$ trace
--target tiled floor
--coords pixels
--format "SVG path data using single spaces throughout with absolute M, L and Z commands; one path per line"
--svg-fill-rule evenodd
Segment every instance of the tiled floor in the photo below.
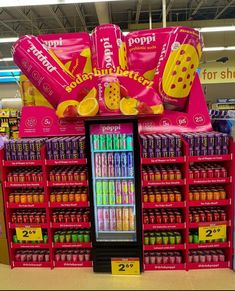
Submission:
M 147 272 L 139 276 L 114 276 L 107 274 L 97 274 L 93 273 L 92 269 L 56 269 L 52 270 L 46 269 L 19 269 L 19 268 L 11 270 L 8 266 L 0 265 L 0 290 L 67 290 L 139 290 L 234 290 L 235 286 L 235 273 L 230 270 L 205 270 L 185 272 L 186 271 L 169 271 Z

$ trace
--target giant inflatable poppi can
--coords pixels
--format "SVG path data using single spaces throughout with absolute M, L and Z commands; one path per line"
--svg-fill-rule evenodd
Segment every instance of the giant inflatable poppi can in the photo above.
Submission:
M 193 29 L 184 27 L 177 27 L 169 33 L 168 40 L 163 44 L 161 53 L 154 78 L 156 88 L 162 98 L 164 104 L 167 109 L 176 110 L 183 110 L 186 104 L 192 86 L 202 53 L 202 47 L 203 45 L 201 36 L 199 32 Z

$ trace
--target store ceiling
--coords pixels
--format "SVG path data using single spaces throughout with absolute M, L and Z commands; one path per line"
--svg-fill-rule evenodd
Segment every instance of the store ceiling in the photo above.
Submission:
M 149 10 L 151 7 L 152 22 L 158 23 L 162 22 L 162 0 L 129 0 L 127 1 L 115 1 L 95 4 L 91 3 L 42 6 L 20 7 L 0 8 L 0 37 L 12 37 L 27 34 L 31 34 L 69 32 L 82 31 L 86 30 L 89 32 L 102 21 L 108 20 L 112 23 L 118 24 L 126 32 L 132 23 L 131 29 L 133 30 L 133 24 L 144 23 L 149 23 Z M 182 21 L 222 19 L 231 18 L 235 17 L 235 0 L 199 0 L 195 1 L 189 0 L 166 0 L 167 10 L 167 21 Z M 10 49 L 12 44 L 0 44 L 0 58 L 11 56 Z M 13 63 L 1 62 L 0 67 L 12 65 Z

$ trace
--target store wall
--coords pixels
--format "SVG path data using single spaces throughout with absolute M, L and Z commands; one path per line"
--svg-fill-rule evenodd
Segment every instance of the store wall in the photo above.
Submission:
M 0 85 L 0 99 L 5 98 L 10 98 L 19 97 L 19 88 L 17 84 L 15 83 L 3 83 L 1 84 Z

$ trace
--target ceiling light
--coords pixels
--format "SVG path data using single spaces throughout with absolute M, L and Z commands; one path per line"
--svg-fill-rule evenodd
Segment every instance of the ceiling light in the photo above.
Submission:
M 10 43 L 15 42 L 20 38 L 18 37 L 7 37 L 5 38 L 0 38 L 0 43 Z M 1 0 L 0 0 L 0 4 L 1 2 Z
M 227 51 L 231 50 L 235 50 L 235 46 L 229 46 L 227 47 L 204 47 L 203 50 L 204 52 L 215 51 L 222 51 L 227 50 Z
M 4 98 L 0 100 L 3 102 L 7 102 L 5 101 L 14 102 L 20 102 L 23 100 L 20 98 Z
M 5 70 L 0 70 L 0 73 L 17 73 L 22 71 L 19 69 L 3 69 Z
M 5 58 L 0 58 L 0 62 L 4 62 L 13 61 L 13 58 L 11 57 L 7 57 Z
M 121 1 L 119 0 L 12 0 L 10 1 L 0 0 L 0 8 L 6 7 L 10 7 L 29 6 L 50 5 L 70 4 L 82 3 L 86 3 L 91 2 L 89 3 L 96 2 L 102 2 Z
M 235 31 L 235 26 L 221 26 L 219 27 L 205 27 L 199 28 L 197 29 L 201 32 L 220 32 L 231 31 Z

